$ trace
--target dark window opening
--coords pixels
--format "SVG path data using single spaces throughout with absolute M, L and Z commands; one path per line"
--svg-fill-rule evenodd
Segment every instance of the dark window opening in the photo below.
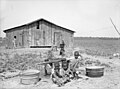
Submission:
M 16 36 L 14 36 L 14 39 L 16 39 Z
M 39 22 L 37 22 L 37 29 L 39 29 Z

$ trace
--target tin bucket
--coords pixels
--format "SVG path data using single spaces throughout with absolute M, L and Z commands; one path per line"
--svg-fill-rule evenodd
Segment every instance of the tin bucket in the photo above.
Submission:
M 26 70 L 28 71 L 24 71 L 21 75 L 20 78 L 21 76 L 21 81 L 20 79 L 21 84 L 29 85 L 32 84 L 36 84 L 39 80 L 40 71 L 36 70 Z
M 91 67 L 86 67 L 86 76 L 91 77 L 100 77 L 104 75 L 104 67 L 100 66 L 89 66 Z

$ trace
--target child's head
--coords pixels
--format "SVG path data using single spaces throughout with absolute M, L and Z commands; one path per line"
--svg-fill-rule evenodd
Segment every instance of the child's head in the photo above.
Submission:
M 65 70 L 67 70 L 69 66 L 70 60 L 65 59 L 65 60 L 62 61 L 62 68 Z
M 79 55 L 80 57 L 79 51 L 75 51 L 74 54 L 75 59 L 78 59 Z

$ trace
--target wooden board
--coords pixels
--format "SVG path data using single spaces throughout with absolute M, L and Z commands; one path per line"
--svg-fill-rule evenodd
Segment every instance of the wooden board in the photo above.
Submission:
M 51 46 L 30 46 L 30 48 L 51 48 Z
M 40 63 L 39 65 L 43 65 L 51 63 L 60 62 L 65 59 L 61 58 L 54 58 L 56 59 L 52 59 L 52 60 Z

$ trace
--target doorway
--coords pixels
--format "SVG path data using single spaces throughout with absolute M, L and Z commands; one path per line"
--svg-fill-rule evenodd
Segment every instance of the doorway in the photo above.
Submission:
M 61 32 L 54 32 L 54 45 L 58 47 L 60 47 L 61 38 L 62 36 Z

